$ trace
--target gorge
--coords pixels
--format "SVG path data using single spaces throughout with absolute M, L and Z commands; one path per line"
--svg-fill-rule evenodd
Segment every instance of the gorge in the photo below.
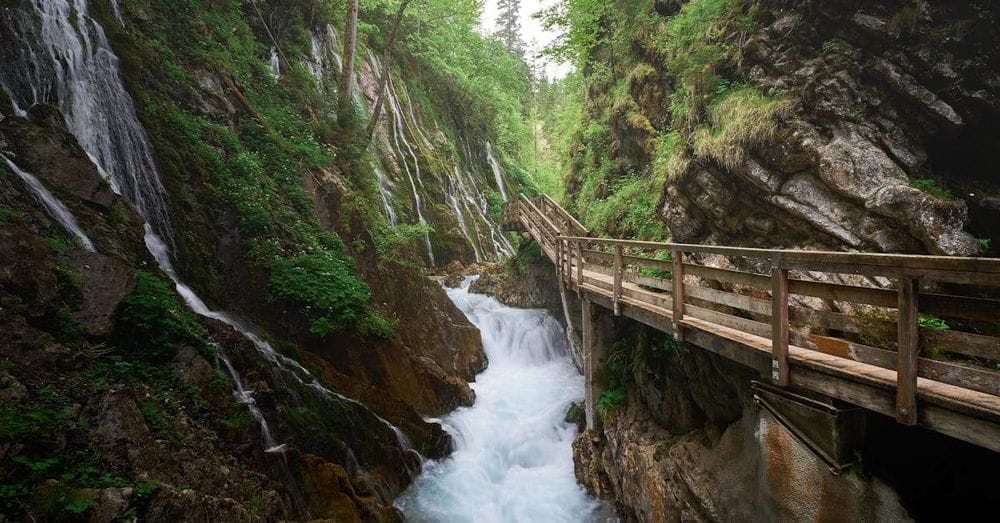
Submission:
M 714 0 L 0 0 L 0 521 L 426 521 L 931 520 L 979 515 L 997 497 L 992 478 L 1000 462 L 1000 305 L 996 234 L 1000 218 L 1000 53 L 1000 13 L 994 2 Z M 545 35 L 518 29 L 529 18 Z

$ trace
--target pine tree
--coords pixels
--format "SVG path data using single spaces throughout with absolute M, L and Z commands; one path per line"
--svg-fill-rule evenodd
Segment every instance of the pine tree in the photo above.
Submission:
M 519 18 L 520 14 L 520 0 L 498 0 L 497 35 L 507 48 L 519 56 L 523 57 L 524 53 L 524 44 L 521 38 L 521 30 Z

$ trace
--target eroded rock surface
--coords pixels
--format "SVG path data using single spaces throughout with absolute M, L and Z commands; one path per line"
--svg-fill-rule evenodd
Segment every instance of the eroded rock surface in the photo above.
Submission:
M 660 211 L 676 241 L 897 252 L 919 252 L 969 256 L 983 252 L 974 235 L 991 237 L 989 222 L 998 219 L 989 203 L 995 191 L 983 186 L 996 159 L 997 117 L 1000 112 L 1000 82 L 995 45 L 997 13 L 994 8 L 979 5 L 949 6 L 920 3 L 915 7 L 888 2 L 861 3 L 846 1 L 803 2 L 792 6 L 777 1 L 760 3 L 760 29 L 743 44 L 739 72 L 769 95 L 784 97 L 794 103 L 791 113 L 779 117 L 781 131 L 773 141 L 757 149 L 746 150 L 738 163 L 726 169 L 705 158 L 692 161 L 679 177 L 668 182 Z M 950 193 L 929 194 L 918 185 L 949 185 Z M 900 22 L 901 9 L 914 17 L 911 25 Z

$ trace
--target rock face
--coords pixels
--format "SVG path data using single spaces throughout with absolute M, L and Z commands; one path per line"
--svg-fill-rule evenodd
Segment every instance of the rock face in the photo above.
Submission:
M 638 337 L 617 338 L 616 347 L 626 362 L 629 385 L 624 403 L 603 413 L 596 428 L 585 431 L 573 444 L 577 479 L 592 495 L 615 502 L 619 514 L 628 521 L 749 521 L 798 520 L 854 521 L 861 520 L 892 521 L 945 517 L 948 513 L 974 511 L 975 499 L 990 495 L 980 487 L 1000 458 L 995 453 L 926 430 L 903 427 L 878 414 L 864 412 L 866 429 L 854 450 L 857 463 L 837 474 L 782 422 L 755 401 L 751 385 L 762 378 L 750 369 L 700 348 L 680 345 L 664 351 L 657 334 L 624 319 L 602 330 L 601 336 L 640 331 Z
M 867 478 L 851 472 L 833 476 L 827 465 L 766 411 L 753 406 L 749 394 L 749 382 L 753 374 L 735 363 L 693 347 L 654 366 L 646 376 L 636 375 L 636 385 L 626 407 L 604 417 L 603 428 L 584 432 L 573 445 L 578 480 L 594 495 L 615 500 L 620 513 L 628 520 L 652 521 L 865 520 L 897 521 L 910 519 L 894 490 L 877 478 Z
M 27 489 L 40 508 L 53 506 L 50 519 L 66 518 L 57 500 L 86 499 L 86 518 L 108 522 L 133 512 L 150 521 L 205 520 L 245 521 L 318 518 L 342 520 L 395 520 L 391 502 L 420 468 L 415 450 L 428 457 L 442 457 L 450 451 L 450 439 L 438 425 L 423 422 L 423 416 L 439 415 L 474 400 L 467 382 L 486 364 L 477 332 L 436 286 L 411 267 L 370 267 L 367 276 L 375 280 L 394 274 L 406 275 L 396 286 L 375 286 L 377 303 L 389 316 L 425 318 L 401 327 L 393 338 L 376 343 L 351 340 L 351 350 L 331 345 L 298 355 L 328 387 L 372 407 L 329 396 L 278 367 L 245 337 L 220 323 L 207 321 L 196 327 L 217 349 L 177 338 L 141 340 L 137 351 L 120 333 L 123 303 L 134 296 L 138 272 L 156 276 L 169 293 L 172 287 L 150 258 L 142 241 L 142 222 L 128 203 L 111 192 L 63 125 L 45 106 L 37 106 L 25 117 L 0 119 L 0 148 L 66 204 L 99 249 L 96 254 L 75 246 L 14 176 L 0 175 L 0 355 L 5 363 L 0 382 L 5 434 L 0 439 L 0 484 Z M 258 423 L 240 402 L 226 366 L 212 350 L 225 351 L 285 452 L 266 453 Z M 23 465 L 62 455 L 75 456 L 36 478 Z M 190 314 L 177 299 L 176 308 L 144 317 L 143 322 L 175 321 Z M 72 468 L 107 473 L 114 487 L 88 487 L 102 476 Z M 382 419 L 401 427 L 413 445 L 406 443 Z M 151 355 L 158 343 L 171 347 L 162 357 Z M 241 289 L 247 298 L 260 291 L 247 284 Z M 163 299 L 142 295 L 143 307 Z M 245 310 L 266 317 L 267 308 Z
M 794 109 L 778 118 L 781 131 L 769 144 L 745 151 L 741 161 L 724 168 L 706 159 L 697 159 L 666 186 L 660 213 L 676 241 L 921 253 L 976 256 L 983 249 L 973 236 L 993 237 L 995 187 L 989 184 L 1000 132 L 995 124 L 1000 113 L 1000 74 L 996 66 L 997 6 L 973 1 L 962 6 L 927 3 L 839 1 L 799 2 L 768 1 L 759 3 L 759 29 L 740 47 L 743 54 L 737 73 L 769 95 L 791 99 Z

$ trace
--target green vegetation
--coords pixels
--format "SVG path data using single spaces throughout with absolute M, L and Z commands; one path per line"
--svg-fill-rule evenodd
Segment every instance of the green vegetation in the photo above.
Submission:
M 936 316 L 928 314 L 920 314 L 918 317 L 918 326 L 936 330 L 950 330 L 950 327 L 945 320 Z
M 271 295 L 282 302 L 300 305 L 307 315 L 310 333 L 317 336 L 324 336 L 348 326 L 365 335 L 385 336 L 391 333 L 392 325 L 380 315 L 368 311 L 369 287 L 355 275 L 351 261 L 341 253 L 331 250 L 327 250 L 318 253 L 301 255 L 291 260 L 278 260 L 270 284 Z
M 670 336 L 641 327 L 614 344 L 609 352 L 605 374 L 602 379 L 606 381 L 607 388 L 594 407 L 602 418 L 615 414 L 617 409 L 625 405 L 630 388 L 640 379 L 657 379 L 659 366 L 680 355 L 687 349 L 685 343 L 676 341 Z
M 955 195 L 941 182 L 939 180 L 932 178 L 911 179 L 910 185 L 915 188 L 925 192 L 938 199 L 949 201 L 956 199 Z
M 564 36 L 547 50 L 552 56 L 573 61 L 586 76 L 574 74 L 547 90 L 560 94 L 546 110 L 545 130 L 562 160 L 562 173 L 571 196 L 565 203 L 590 228 L 601 234 L 664 241 L 669 235 L 658 216 L 665 184 L 685 171 L 692 160 L 707 161 L 728 169 L 744 163 L 746 151 L 763 146 L 777 134 L 779 120 L 789 114 L 792 106 L 788 100 L 766 96 L 733 73 L 741 42 L 757 29 L 755 5 L 739 0 L 691 0 L 666 19 L 656 13 L 652 0 L 634 2 L 586 0 L 571 0 L 546 12 L 545 23 L 564 30 Z
M 116 327 L 116 338 L 120 346 L 147 361 L 161 361 L 172 356 L 177 346 L 186 343 L 199 347 L 207 347 L 203 330 L 188 307 L 180 302 L 170 283 L 164 279 L 146 271 L 138 271 L 136 275 L 136 285 L 131 294 L 122 302 Z

